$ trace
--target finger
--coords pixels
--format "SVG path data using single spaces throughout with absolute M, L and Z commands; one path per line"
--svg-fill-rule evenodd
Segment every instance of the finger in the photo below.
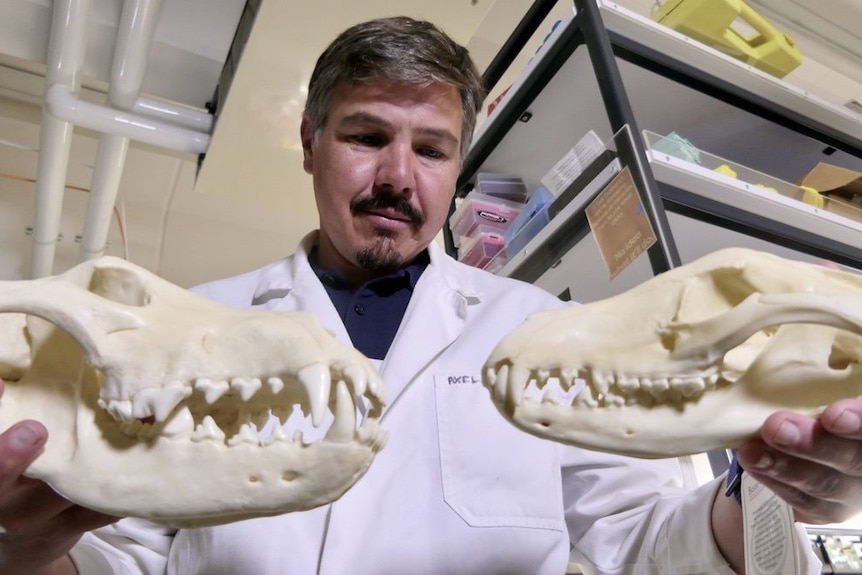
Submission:
M 74 505 L 59 495 L 49 486 L 39 481 L 32 480 L 26 483 L 22 481 L 11 494 L 4 497 L 0 508 L 0 523 L 7 532 L 14 532 L 28 529 L 33 525 L 50 521 Z
M 792 412 L 781 412 L 772 415 L 765 421 L 761 429 L 761 437 L 765 443 L 769 445 L 775 453 L 779 452 L 822 464 L 841 473 L 862 478 L 862 443 L 857 439 L 837 435 L 829 432 L 820 421 Z
M 858 512 L 858 508 L 840 501 L 820 499 L 777 478 L 752 472 L 746 471 L 776 495 L 787 503 L 793 508 L 795 520 L 814 525 L 832 523 L 839 523 L 854 517 Z
M 47 439 L 47 431 L 44 426 L 35 421 L 26 420 L 17 423 L 0 435 L 0 494 L 10 488 L 16 479 L 37 456 L 42 450 Z
M 856 398 L 849 398 L 836 401 L 826 407 L 819 419 L 824 428 L 831 433 L 846 437 L 862 439 L 862 399 Z
M 63 512 L 60 517 L 61 525 L 63 530 L 68 535 L 75 535 L 114 523 L 120 519 L 119 517 L 111 516 L 82 506 L 74 505 Z

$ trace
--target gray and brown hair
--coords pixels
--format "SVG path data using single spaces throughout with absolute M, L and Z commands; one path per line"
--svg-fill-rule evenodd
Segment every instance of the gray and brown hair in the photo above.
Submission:
M 410 85 L 423 86 L 438 82 L 453 86 L 459 91 L 462 105 L 461 159 L 465 156 L 470 144 L 478 113 L 485 95 L 480 76 L 467 50 L 433 24 L 406 17 L 394 17 L 374 20 L 358 24 L 342 32 L 319 57 L 311 77 L 304 114 L 311 122 L 312 131 L 316 134 L 325 126 L 334 93 L 342 83 L 350 84 L 381 80 Z

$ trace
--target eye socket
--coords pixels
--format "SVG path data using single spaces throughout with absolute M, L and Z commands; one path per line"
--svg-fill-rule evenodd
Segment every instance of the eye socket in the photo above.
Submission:
M 106 299 L 122 304 L 137 307 L 143 307 L 150 304 L 150 296 L 142 279 L 131 270 L 108 265 L 95 268 L 87 290 Z

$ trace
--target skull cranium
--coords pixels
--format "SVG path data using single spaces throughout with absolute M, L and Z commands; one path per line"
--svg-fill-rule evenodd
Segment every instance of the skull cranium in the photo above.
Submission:
M 143 517 L 178 526 L 199 526 L 311 508 L 336 500 L 362 476 L 387 438 L 376 422 L 385 403 L 383 385 L 372 363 L 355 349 L 338 342 L 310 313 L 234 309 L 206 300 L 120 259 L 107 257 L 80 264 L 62 275 L 30 281 L 0 282 L 0 310 L 2 321 L 0 374 L 7 383 L 0 405 L 0 430 L 23 418 L 40 419 L 50 431 L 45 451 L 28 468 L 26 474 L 44 480 L 72 501 L 109 514 Z M 288 438 L 281 427 L 290 417 L 323 438 L 307 444 L 300 435 Z M 364 421 L 357 422 L 357 403 L 366 411 Z M 261 439 L 265 424 L 272 434 Z M 29 357 L 22 358 L 21 348 L 29 350 Z
M 744 438 L 754 435 L 768 415 L 781 408 L 816 416 L 831 401 L 862 394 L 862 276 L 745 249 L 725 249 L 659 275 L 618 296 L 572 308 L 534 315 L 500 342 L 485 364 L 483 379 L 501 413 L 519 428 L 544 438 L 593 449 L 644 457 L 662 457 L 689 454 L 738 445 Z

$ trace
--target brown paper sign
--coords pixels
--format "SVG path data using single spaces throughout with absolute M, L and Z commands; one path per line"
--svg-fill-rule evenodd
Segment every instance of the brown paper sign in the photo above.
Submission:
M 629 168 L 627 166 L 596 197 L 586 209 L 586 215 L 593 234 L 610 275 L 610 280 L 614 278 L 640 255 L 656 242 L 657 238 L 647 217 L 633 181 Z

